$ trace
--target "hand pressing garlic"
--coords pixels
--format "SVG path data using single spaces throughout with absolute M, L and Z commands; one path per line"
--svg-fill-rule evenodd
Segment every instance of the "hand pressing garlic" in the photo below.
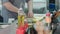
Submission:
M 37 21 L 36 24 L 36 30 L 38 33 L 39 34 L 43 34 L 44 28 L 43 23 L 39 21 Z

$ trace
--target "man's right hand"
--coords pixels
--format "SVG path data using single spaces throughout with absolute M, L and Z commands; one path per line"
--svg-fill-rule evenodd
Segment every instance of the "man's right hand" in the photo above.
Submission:
M 19 10 L 18 8 L 18 14 L 22 15 L 26 15 L 21 7 Z

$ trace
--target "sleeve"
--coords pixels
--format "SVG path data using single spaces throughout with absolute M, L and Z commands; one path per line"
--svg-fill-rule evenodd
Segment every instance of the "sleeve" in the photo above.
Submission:
M 1 2 L 5 3 L 10 1 L 9 0 L 4 0 Z

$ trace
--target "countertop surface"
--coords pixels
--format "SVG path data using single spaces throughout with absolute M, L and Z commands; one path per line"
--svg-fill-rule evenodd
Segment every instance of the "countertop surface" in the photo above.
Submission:
M 16 30 L 17 26 L 16 23 L 11 23 L 13 24 L 6 26 L 8 27 L 4 26 L 7 28 L 0 29 L 0 34 L 16 34 Z

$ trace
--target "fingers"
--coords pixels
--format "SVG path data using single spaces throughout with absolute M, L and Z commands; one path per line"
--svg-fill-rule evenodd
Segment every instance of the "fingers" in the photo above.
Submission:
M 33 17 L 32 14 L 31 15 L 29 12 L 28 17 Z
M 33 12 L 28 12 L 28 17 L 32 18 L 33 16 Z
M 37 32 L 45 30 L 44 29 L 44 27 L 42 22 L 38 21 L 36 23 L 36 30 Z
M 44 28 L 43 23 L 39 21 L 37 21 L 36 24 L 36 30 L 38 34 L 43 34 Z

